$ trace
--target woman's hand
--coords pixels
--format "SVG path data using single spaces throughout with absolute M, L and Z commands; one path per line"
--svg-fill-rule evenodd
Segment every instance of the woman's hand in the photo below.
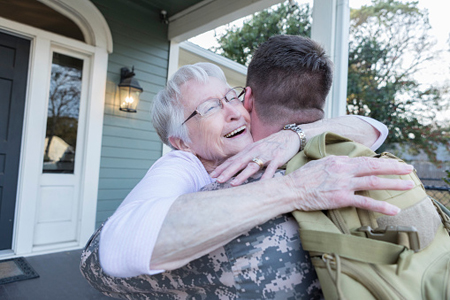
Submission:
M 350 158 L 345 156 L 329 156 L 321 159 L 312 161 L 284 177 L 291 181 L 288 185 L 293 192 L 298 193 L 293 198 L 298 200 L 294 204 L 295 209 L 305 211 L 309 211 L 339 208 L 344 207 L 353 206 L 389 215 L 395 215 L 399 212 L 399 208 L 385 201 L 379 201 L 356 193 L 357 191 L 374 190 L 408 190 L 414 187 L 414 182 L 411 180 L 404 180 L 399 178 L 379 177 L 377 175 L 405 175 L 411 173 L 413 166 L 390 159 L 363 157 Z
M 248 178 L 260 170 L 260 166 L 251 160 L 258 158 L 263 162 L 266 169 L 261 179 L 272 178 L 278 168 L 286 163 L 298 152 L 300 145 L 300 141 L 298 135 L 294 132 L 290 130 L 282 130 L 248 146 L 237 154 L 231 157 L 221 164 L 210 174 L 212 178 L 217 178 L 217 182 L 226 182 L 237 173 L 242 170 L 229 184 L 236 186 L 241 184 Z

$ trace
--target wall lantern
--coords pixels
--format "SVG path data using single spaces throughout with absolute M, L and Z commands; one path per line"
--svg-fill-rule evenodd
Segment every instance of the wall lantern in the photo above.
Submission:
M 137 111 L 136 109 L 139 101 L 139 97 L 143 90 L 139 84 L 138 80 L 134 78 L 135 75 L 134 70 L 134 66 L 131 71 L 125 67 L 121 69 L 121 77 L 119 85 L 119 91 L 120 105 L 119 109 L 122 111 L 136 113 Z

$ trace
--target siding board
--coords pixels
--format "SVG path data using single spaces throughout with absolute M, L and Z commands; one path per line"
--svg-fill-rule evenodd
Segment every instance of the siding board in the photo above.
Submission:
M 128 128 L 133 129 L 140 129 L 146 131 L 151 131 L 156 132 L 150 120 L 150 115 L 145 116 L 144 114 L 139 114 L 139 110 L 138 113 L 132 114 L 131 118 L 129 113 L 123 113 L 124 117 L 121 116 L 123 115 L 117 116 L 105 115 L 104 117 L 103 124 L 106 125 Z M 137 117 L 143 117 L 143 119 L 137 119 Z
M 153 105 L 153 101 L 148 101 L 141 99 L 139 105 L 138 104 L 139 119 L 143 120 L 150 121 L 151 117 L 151 110 Z M 111 103 L 105 103 L 104 112 L 105 115 L 115 115 L 119 114 L 123 116 L 127 116 L 127 113 L 119 111 L 119 102 L 118 100 Z
M 114 158 L 102 157 L 101 164 L 101 168 L 109 168 L 114 167 L 112 168 L 134 169 L 148 170 L 151 166 L 156 160 L 149 159 L 147 160 L 143 160 L 124 158 Z M 102 178 L 99 179 L 102 180 Z
M 139 181 L 140 180 L 132 179 L 126 179 L 123 178 L 119 179 L 102 179 L 99 183 L 99 189 L 127 189 L 131 190 Z
M 104 115 L 116 116 L 119 115 L 125 115 L 125 117 L 127 113 L 119 110 L 119 106 L 118 102 L 113 104 L 106 103 L 104 109 Z M 142 101 L 143 102 L 138 105 L 138 110 L 140 114 L 145 115 L 143 114 L 147 115 L 141 118 L 141 120 L 149 120 L 151 119 L 150 114 L 152 107 L 153 103 L 152 102 Z M 151 126 L 151 122 L 150 125 L 148 126 Z
M 167 25 L 160 22 L 159 17 L 159 11 L 153 10 L 138 9 L 128 1 L 116 0 L 91 0 L 105 17 L 113 38 L 113 53 L 109 55 L 103 131 L 96 224 L 98 226 L 111 215 L 130 191 L 141 180 L 150 166 L 162 155 L 162 144 L 152 125 L 150 115 L 152 100 L 155 94 L 165 86 L 167 78 L 167 71 L 169 52 L 169 42 L 167 38 Z M 117 88 L 120 78 L 120 68 L 125 67 L 131 68 L 135 68 L 136 78 L 144 89 L 136 114 L 125 113 L 118 110 Z
M 147 61 L 143 61 L 141 56 L 139 59 L 138 58 L 126 55 L 121 55 L 117 54 L 115 58 L 121 63 L 113 63 L 109 64 L 108 68 L 119 70 L 123 67 L 129 67 L 133 66 L 136 74 L 136 79 L 145 81 L 155 83 L 161 86 L 164 86 L 166 82 L 165 78 L 167 73 L 167 71 L 161 67 L 156 66 L 151 64 L 152 57 L 147 57 Z M 120 78 L 121 77 L 117 77 L 117 84 Z
M 103 168 L 101 174 L 102 178 L 106 179 L 113 178 L 124 178 L 124 177 L 133 179 L 137 179 L 139 180 L 143 178 L 147 171 L 147 169 L 141 169 L 143 170 L 135 169 L 130 169 L 110 168 Z
M 149 129 L 148 131 L 138 128 L 134 128 L 130 127 L 128 128 L 124 127 L 120 127 L 114 124 L 104 126 L 104 136 L 115 137 L 121 137 L 131 139 L 141 140 L 148 141 L 152 141 L 159 142 L 159 137 L 154 130 L 150 131 Z M 149 123 L 147 127 L 152 127 Z
M 162 84 L 151 81 L 146 81 L 151 79 L 150 77 L 145 80 L 137 75 L 141 75 L 138 72 L 135 78 L 138 79 L 140 84 L 144 91 L 141 95 L 140 99 L 147 99 L 148 101 L 152 100 L 154 96 L 158 92 L 165 87 L 166 81 Z M 116 88 L 120 80 L 119 76 L 117 74 L 117 78 L 108 82 L 107 94 L 114 97 L 117 92 Z M 110 68 L 116 70 L 120 70 L 123 65 L 112 68 L 110 64 Z M 104 99 L 109 101 L 112 99 Z
M 99 210 L 104 211 L 114 211 L 120 204 L 123 200 L 124 199 L 117 199 L 119 200 L 114 200 L 104 201 L 100 203 L 99 204 Z
M 106 200 L 101 202 L 113 201 L 119 199 L 123 200 L 128 194 L 129 193 L 128 189 L 121 189 L 123 190 L 118 189 L 112 190 L 114 189 L 108 189 L 106 190 L 99 190 L 99 193 L 98 198 L 104 200 Z
M 135 149 L 126 148 L 106 147 L 102 147 L 102 155 L 103 157 L 116 158 L 121 158 L 130 157 L 134 159 L 146 159 L 151 155 L 156 151 L 154 151 Z
M 151 113 L 150 115 L 152 104 L 153 106 L 153 101 L 154 95 L 151 95 L 151 100 L 144 99 L 140 98 L 140 103 L 138 106 L 138 116 L 135 116 L 143 120 L 151 121 Z M 115 95 L 113 94 L 112 93 L 110 99 L 106 102 L 105 103 L 105 110 L 108 109 L 108 112 L 104 112 L 113 115 L 118 113 L 121 113 L 122 117 L 127 115 L 127 113 L 119 111 L 119 99 L 114 99 Z
M 104 136 L 103 143 L 103 147 L 115 147 L 120 148 L 125 146 L 128 148 L 130 147 L 134 149 L 150 150 L 157 151 L 161 150 L 161 144 L 159 141 L 143 140 L 139 140 L 135 139 L 125 138 L 114 136 Z
M 168 29 L 167 25 L 160 22 L 159 19 L 159 12 L 155 13 L 135 12 L 138 14 L 132 18 L 134 20 L 127 20 L 122 17 L 124 12 L 116 11 L 108 17 L 108 21 L 113 37 L 117 36 L 118 38 L 125 33 L 131 39 L 143 41 L 151 40 L 152 45 L 162 50 L 168 49 L 169 47 L 167 43 L 167 33 Z M 163 30 L 166 34 L 164 35 L 160 35 Z M 126 10 L 130 10 L 127 6 Z M 115 16 L 119 15 L 119 17 Z
M 97 220 L 95 226 L 96 228 L 100 227 L 102 223 L 108 219 L 114 212 L 116 210 L 111 210 L 109 211 L 98 211 L 97 214 Z
M 156 58 L 160 59 L 162 63 L 166 62 L 168 58 L 168 51 L 167 47 L 162 48 L 157 45 L 149 45 L 142 41 L 142 37 L 138 39 L 131 38 L 131 36 L 118 34 L 121 38 L 120 42 L 114 44 L 114 49 L 117 49 L 122 53 L 127 51 L 120 51 L 124 47 L 128 48 L 133 51 L 140 53 L 144 53 Z M 133 42 L 131 48 L 129 45 Z M 161 67 L 165 67 L 162 64 Z

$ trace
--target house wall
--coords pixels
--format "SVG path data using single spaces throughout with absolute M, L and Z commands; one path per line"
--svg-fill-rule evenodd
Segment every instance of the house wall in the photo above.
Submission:
M 178 65 L 178 68 L 185 65 L 198 63 L 199 62 L 208 62 L 213 63 L 217 65 L 223 70 L 227 80 L 228 84 L 233 87 L 240 86 L 246 86 L 247 67 L 229 59 L 213 52 L 205 49 L 197 45 L 187 41 L 178 44 L 180 45 Z
M 106 91 L 105 107 L 99 182 L 96 228 L 111 215 L 131 190 L 145 174 L 148 169 L 162 154 L 162 144 L 152 125 L 150 118 L 150 112 L 153 98 L 158 91 L 164 87 L 166 82 L 169 51 L 169 43 L 167 39 L 167 26 L 159 21 L 159 16 L 158 12 L 136 7 L 131 2 L 116 0 L 91 0 L 104 16 L 110 28 L 113 39 L 113 53 L 109 56 Z M 119 111 L 119 102 L 117 96 L 117 85 L 120 79 L 120 68 L 125 67 L 130 68 L 134 66 L 136 78 L 144 90 L 137 108 L 137 113 L 128 113 Z

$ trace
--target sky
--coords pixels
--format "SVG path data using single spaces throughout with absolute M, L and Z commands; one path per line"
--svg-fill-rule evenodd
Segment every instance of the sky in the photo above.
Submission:
M 439 54 L 439 58 L 424 65 L 422 70 L 416 74 L 415 79 L 422 83 L 426 84 L 441 85 L 445 84 L 450 85 L 450 20 L 448 14 L 450 10 L 450 1 L 446 0 L 418 0 L 418 7 L 421 9 L 427 9 L 429 13 L 429 20 L 431 27 L 430 34 L 436 38 L 437 43 L 435 49 Z M 188 40 L 207 49 L 218 45 L 213 34 L 223 32 L 228 25 L 225 25 Z M 359 8 L 363 5 L 369 5 L 372 0 L 349 0 L 349 4 L 351 8 Z M 450 110 L 442 113 L 437 117 L 440 119 L 447 119 L 450 123 Z M 232 22 L 231 25 L 240 26 L 245 18 Z M 313 0 L 295 0 L 299 3 L 309 3 L 312 7 Z
M 418 0 L 418 7 L 421 9 L 427 9 L 429 13 L 429 20 L 431 27 L 430 34 L 436 38 L 437 42 L 435 49 L 440 55 L 440 60 L 436 59 L 436 60 L 425 65 L 423 71 L 415 77 L 421 82 L 430 84 L 439 83 L 447 81 L 450 82 L 450 41 L 449 43 L 450 35 L 450 21 L 448 17 L 448 12 L 450 9 L 450 1 L 434 0 Z M 358 8 L 364 5 L 368 5 L 372 2 L 369 0 L 350 0 L 349 3 L 351 8 Z
M 430 82 L 434 80 L 441 81 L 443 77 L 447 77 L 446 79 L 450 80 L 450 52 L 445 50 L 450 47 L 448 41 L 450 37 L 450 23 L 448 15 L 448 11 L 450 11 L 450 1 L 446 0 L 419 0 L 419 8 L 426 8 L 429 12 L 429 17 L 431 28 L 431 34 L 436 37 L 437 41 L 436 50 L 440 50 L 446 63 L 444 69 L 442 61 L 432 63 L 425 71 L 423 74 L 423 80 Z M 223 32 L 227 25 L 225 25 L 193 38 L 190 41 L 207 49 L 214 46 L 219 46 L 213 34 Z M 371 3 L 371 0 L 349 0 L 350 8 L 358 8 L 363 5 L 367 5 Z M 313 0 L 298 0 L 299 3 L 309 3 L 312 5 Z M 232 23 L 230 23 L 239 26 L 245 18 L 243 18 Z
M 450 1 L 442 0 L 419 0 L 418 8 L 424 9 L 428 9 L 430 22 L 432 29 L 432 33 L 437 37 L 439 45 L 443 47 L 450 36 L 450 23 L 448 19 L 448 12 L 450 8 Z M 195 37 L 189 40 L 203 47 L 207 48 L 218 45 L 214 37 L 214 31 L 221 32 L 225 29 L 227 24 L 216 29 Z M 372 0 L 349 0 L 349 4 L 351 8 L 359 8 L 363 5 L 369 5 Z M 310 3 L 311 6 L 313 2 L 312 0 L 297 0 L 298 3 Z M 230 24 L 242 24 L 243 18 Z

